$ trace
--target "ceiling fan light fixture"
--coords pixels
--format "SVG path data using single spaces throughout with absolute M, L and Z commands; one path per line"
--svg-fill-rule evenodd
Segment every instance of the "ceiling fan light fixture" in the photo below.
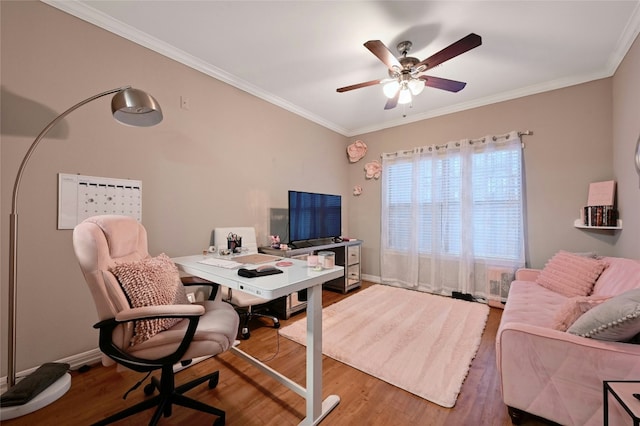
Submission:
M 403 88 L 400 92 L 399 98 L 398 99 L 398 103 L 401 104 L 406 104 L 411 102 L 412 98 L 410 90 L 406 88 Z
M 423 80 L 414 78 L 409 81 L 407 85 L 412 95 L 416 96 L 420 94 L 424 89 L 425 85 Z
M 398 91 L 400 87 L 400 83 L 396 80 L 392 80 L 394 81 L 389 82 L 383 86 L 383 92 L 387 98 L 391 99 L 394 98 Z
M 409 40 L 398 43 L 397 48 L 402 56 L 397 59 L 381 40 L 369 40 L 363 45 L 387 67 L 389 78 L 374 80 L 335 89 L 340 93 L 371 86 L 383 84 L 383 92 L 388 99 L 383 109 L 387 110 L 395 108 L 398 103 L 405 104 L 412 102 L 412 97 L 420 94 L 426 86 L 456 93 L 465 87 L 467 83 L 433 76 L 418 75 L 482 44 L 482 38 L 473 32 L 468 35 L 421 61 L 417 58 L 408 56 L 412 44 Z

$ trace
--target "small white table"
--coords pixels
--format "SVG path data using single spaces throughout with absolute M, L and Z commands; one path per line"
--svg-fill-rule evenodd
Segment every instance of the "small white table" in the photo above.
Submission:
M 340 401 L 339 395 L 331 395 L 322 401 L 322 284 L 327 281 L 344 276 L 344 268 L 340 266 L 316 271 L 308 267 L 305 261 L 290 259 L 292 266 L 280 267 L 284 273 L 255 278 L 245 278 L 237 275 L 237 269 L 228 269 L 199 263 L 206 258 L 201 255 L 172 258 L 179 269 L 188 274 L 241 291 L 256 295 L 269 300 L 288 295 L 307 288 L 307 329 L 306 362 L 306 389 L 235 346 L 229 351 L 249 362 L 306 399 L 306 417 L 302 420 L 301 425 L 317 425 Z M 250 265 L 251 269 L 257 265 Z

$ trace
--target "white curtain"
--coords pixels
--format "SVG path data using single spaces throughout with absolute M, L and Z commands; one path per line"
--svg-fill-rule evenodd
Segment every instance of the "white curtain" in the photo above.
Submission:
M 475 140 L 466 139 L 441 145 L 433 145 L 382 155 L 381 278 L 383 283 L 440 294 L 449 295 L 454 291 L 470 294 L 477 298 L 487 298 L 496 291 L 498 298 L 504 300 L 513 271 L 525 265 L 523 220 L 524 216 L 522 152 L 522 144 L 517 131 L 506 135 L 490 136 Z

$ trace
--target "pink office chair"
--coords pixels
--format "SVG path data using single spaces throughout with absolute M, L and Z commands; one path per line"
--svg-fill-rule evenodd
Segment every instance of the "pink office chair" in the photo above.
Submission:
M 157 388 L 160 394 L 95 423 L 101 425 L 111 423 L 153 407 L 157 407 L 149 425 L 155 425 L 162 415 L 170 417 L 173 403 L 218 416 L 214 424 L 220 426 L 225 424 L 225 411 L 184 396 L 185 392 L 207 380 L 211 389 L 218 385 L 218 371 L 176 387 L 173 366 L 180 361 L 186 366 L 193 358 L 216 355 L 229 349 L 235 340 L 240 318 L 233 307 L 221 300 L 216 284 L 212 284 L 212 297 L 206 301 L 189 305 L 176 267 L 166 256 L 150 257 L 147 250 L 147 234 L 145 228 L 134 219 L 126 216 L 106 215 L 89 218 L 75 228 L 73 234 L 74 249 L 97 309 L 99 322 L 93 326 L 99 330 L 99 347 L 103 354 L 103 364 L 108 365 L 115 363 L 138 372 L 161 370 L 161 379 L 152 378 L 152 383 L 144 388 L 148 396 Z

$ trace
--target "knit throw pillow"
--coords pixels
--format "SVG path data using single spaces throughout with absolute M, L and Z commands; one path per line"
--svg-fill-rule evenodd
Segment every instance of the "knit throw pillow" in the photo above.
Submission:
M 144 259 L 137 261 L 118 263 L 111 270 L 118 280 L 126 295 L 132 308 L 150 306 L 180 304 L 189 304 L 186 293 L 180 279 L 177 267 L 169 257 L 163 253 L 156 257 Z M 162 318 L 160 319 L 148 319 L 135 321 L 134 330 L 131 345 L 137 345 L 149 339 L 158 333 L 171 327 L 182 320 L 181 318 Z
M 556 314 L 554 318 L 553 328 L 560 331 L 565 331 L 579 318 L 590 309 L 602 303 L 611 298 L 611 296 L 576 296 L 566 300 Z
M 564 251 L 560 251 L 548 261 L 536 280 L 538 284 L 548 289 L 568 297 L 582 296 L 586 296 L 590 294 L 596 281 L 606 266 L 606 263 L 598 259 L 589 258 Z

